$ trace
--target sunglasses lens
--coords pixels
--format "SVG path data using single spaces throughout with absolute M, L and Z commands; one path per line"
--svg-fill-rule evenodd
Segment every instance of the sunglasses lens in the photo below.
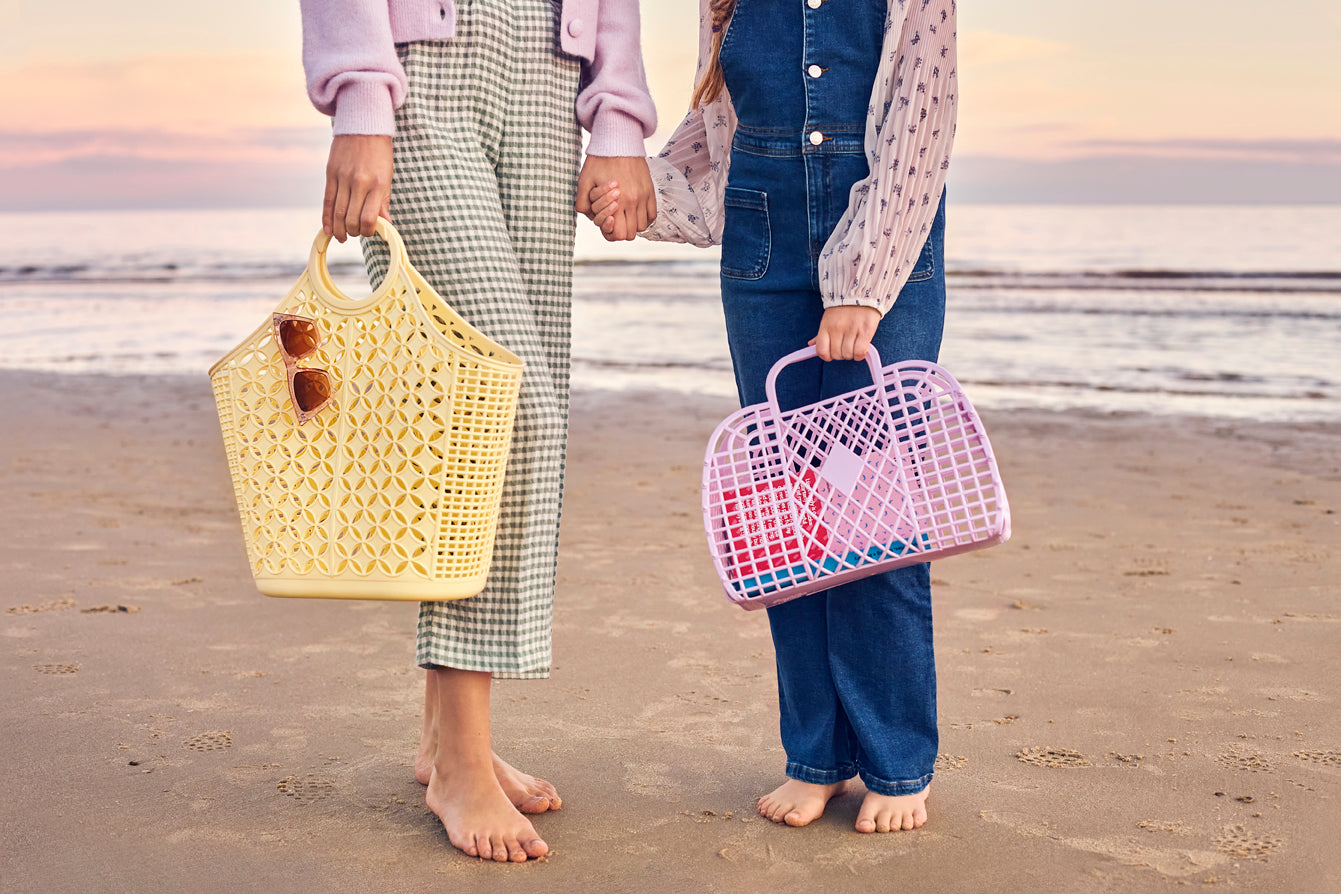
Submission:
M 294 359 L 301 359 L 317 349 L 319 342 L 318 331 L 314 322 L 300 319 L 288 319 L 280 321 L 279 332 L 281 344 L 285 352 Z
M 301 370 L 295 373 L 293 386 L 295 400 L 299 409 L 306 414 L 314 412 L 331 399 L 330 381 L 326 372 L 319 370 Z

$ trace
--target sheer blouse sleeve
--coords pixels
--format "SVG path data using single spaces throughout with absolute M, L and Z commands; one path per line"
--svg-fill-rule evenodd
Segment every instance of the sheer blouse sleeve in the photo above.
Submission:
M 703 247 L 720 243 L 723 219 L 722 198 L 729 165 L 729 152 L 736 122 L 729 96 L 724 87 L 717 99 L 689 112 L 657 157 L 647 159 L 657 194 L 657 215 L 651 225 L 639 235 L 650 240 L 681 242 Z M 711 24 L 707 0 L 700 0 L 700 41 L 697 77 L 701 76 L 711 54 Z
M 819 262 L 820 287 L 825 306 L 858 305 L 874 307 L 883 314 L 891 308 L 919 256 L 936 213 L 948 169 L 954 133 L 957 102 L 956 0 L 890 0 L 889 18 L 868 116 L 865 146 L 871 174 L 852 188 L 846 213 L 827 242 Z

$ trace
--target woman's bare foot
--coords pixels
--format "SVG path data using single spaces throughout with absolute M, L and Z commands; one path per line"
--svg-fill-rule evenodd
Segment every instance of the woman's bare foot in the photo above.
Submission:
M 929 792 L 928 788 L 916 794 L 903 796 L 889 796 L 868 792 L 861 806 L 855 827 L 858 832 L 866 833 L 911 830 L 921 827 L 927 820 L 926 802 Z
M 548 846 L 538 835 L 531 824 L 509 801 L 493 772 L 473 773 L 434 767 L 426 793 L 426 803 L 439 818 L 452 844 L 469 856 L 500 862 L 524 862 L 529 858 L 544 857 L 548 852 Z
M 521 772 L 501 759 L 495 752 L 491 752 L 492 764 L 498 781 L 509 801 L 523 814 L 537 814 L 561 809 L 562 801 L 553 785 L 547 781 Z M 420 784 L 429 785 L 438 751 L 438 677 L 430 673 L 426 677 L 424 720 L 421 739 L 414 763 L 415 777 Z
M 492 761 L 497 781 L 514 807 L 524 814 L 539 814 L 562 808 L 562 800 L 553 785 L 546 780 L 526 774 L 512 766 L 493 752 Z M 423 785 L 429 785 L 433 770 L 433 760 L 436 753 L 436 745 L 426 747 L 422 743 L 415 761 L 415 777 Z
M 785 823 L 791 826 L 805 826 L 822 815 L 828 801 L 846 791 L 847 785 L 846 781 L 827 785 L 814 784 L 788 778 L 784 784 L 758 801 L 758 813 L 776 823 Z
M 524 773 L 516 769 L 495 754 L 492 757 L 495 774 L 500 786 L 511 803 L 523 814 L 538 814 L 562 809 L 562 800 L 553 785 L 547 781 Z

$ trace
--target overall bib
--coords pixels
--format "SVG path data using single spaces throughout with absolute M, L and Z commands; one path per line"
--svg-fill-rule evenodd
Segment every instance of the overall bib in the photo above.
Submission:
M 848 205 L 850 188 L 869 174 L 864 145 L 868 107 L 882 47 L 888 0 L 740 0 L 722 42 L 720 62 L 738 120 L 724 200 L 721 283 L 728 338 L 741 405 L 764 402 L 766 374 L 779 358 L 803 347 L 817 334 L 823 311 L 817 269 L 819 254 Z M 768 609 L 778 668 L 781 740 L 787 755 L 787 777 L 827 785 L 859 775 L 869 790 L 886 795 L 914 794 L 930 783 L 938 746 L 929 568 L 924 563 L 871 577 Z M 943 250 L 944 196 L 920 259 L 872 341 L 883 362 L 938 359 L 945 308 Z M 778 380 L 778 399 L 785 410 L 872 384 L 866 362 L 812 361 L 790 367 Z

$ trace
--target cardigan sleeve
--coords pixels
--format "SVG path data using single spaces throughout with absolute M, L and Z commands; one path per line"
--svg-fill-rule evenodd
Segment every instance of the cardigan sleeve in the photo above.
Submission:
M 954 136 L 957 103 L 956 0 L 929 0 L 919 3 L 891 2 L 883 51 L 868 112 L 865 146 L 871 174 L 852 187 L 846 212 L 822 251 L 819 263 L 820 289 L 825 307 L 861 304 L 888 313 L 914 266 L 930 230 L 944 185 Z
M 638 0 L 600 0 L 596 24 L 596 36 L 593 58 L 583 64 L 582 87 L 576 100 L 576 114 L 581 125 L 592 134 L 586 154 L 597 156 L 641 156 L 645 155 L 644 140 L 656 130 L 656 112 L 647 84 L 642 58 Z
M 394 134 L 394 111 L 405 99 L 407 80 L 394 46 L 387 0 L 301 0 L 304 65 L 309 96 L 318 111 L 334 117 L 334 134 Z

